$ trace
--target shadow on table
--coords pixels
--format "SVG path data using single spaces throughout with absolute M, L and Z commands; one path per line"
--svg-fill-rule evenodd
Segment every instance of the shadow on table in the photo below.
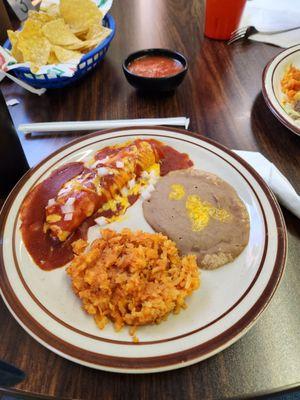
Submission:
M 247 397 L 243 397 L 243 399 L 255 400 L 300 400 L 300 392 L 298 389 L 297 391 L 293 390 L 294 391 L 282 392 L 276 394 L 263 396 Z M 52 397 L 46 396 L 40 397 L 36 395 L 33 396 L 25 394 L 23 396 L 21 392 L 20 392 L 15 395 L 11 393 L 7 394 L 1 394 L 1 389 L 0 392 L 0 400 L 43 400 L 58 399 L 57 397 Z M 233 400 L 243 400 L 240 397 L 238 398 L 231 399 Z M 227 398 L 227 400 L 231 400 L 230 398 Z
M 257 141 L 258 145 L 267 151 L 270 148 L 274 149 L 275 148 L 281 151 L 287 147 L 294 146 L 299 146 L 300 142 L 300 137 L 293 133 L 280 122 L 272 113 L 267 106 L 261 92 L 260 92 L 254 101 L 251 113 L 251 126 L 253 134 Z M 286 154 L 287 158 L 288 154 Z
M 251 114 L 251 126 L 254 137 L 261 152 L 280 169 L 285 176 L 288 176 L 295 190 L 299 192 L 299 186 L 297 187 L 298 182 L 299 170 L 298 171 L 300 137 L 299 137 L 284 126 L 281 123 L 272 113 L 267 106 L 264 100 L 262 93 L 259 93 L 254 102 Z M 299 221 L 293 214 L 284 208 L 283 212 L 285 219 L 289 224 L 289 231 L 295 236 L 300 237 Z
M 111 76 L 116 76 L 114 79 L 114 88 L 117 93 L 121 82 L 114 66 L 109 59 L 105 59 L 94 69 L 90 71 L 84 76 L 70 85 L 62 88 L 47 90 L 39 100 L 39 96 L 28 96 L 26 92 L 23 95 L 24 99 L 19 106 L 22 117 L 26 116 L 26 120 L 20 122 L 51 122 L 64 121 L 68 119 L 77 120 L 91 120 L 95 119 L 95 110 L 102 110 L 107 108 L 102 96 L 105 82 Z M 11 109 L 13 115 L 18 113 L 18 108 L 16 107 Z M 20 99 L 20 95 L 15 97 Z
M 291 161 L 290 158 L 298 153 L 298 147 L 300 144 L 300 137 L 293 133 L 287 128 L 274 116 L 265 103 L 262 93 L 260 92 L 254 101 L 251 113 L 251 126 L 254 137 L 260 149 L 266 153 L 271 153 L 275 162 L 277 157 L 279 161 Z M 292 152 L 286 151 L 288 148 Z
M 300 400 L 300 391 L 298 390 L 288 390 L 290 391 L 276 393 L 271 395 L 266 395 L 251 397 L 235 398 L 231 400 L 243 400 L 241 399 L 258 400 Z M 232 399 L 227 399 L 230 400 Z

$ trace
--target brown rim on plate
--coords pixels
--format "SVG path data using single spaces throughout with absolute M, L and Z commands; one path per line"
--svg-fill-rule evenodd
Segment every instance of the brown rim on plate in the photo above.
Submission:
M 254 285 L 261 273 L 265 260 L 268 243 L 268 231 L 264 209 L 262 207 L 259 197 L 250 183 L 238 169 L 220 155 L 211 150 L 204 147 L 199 144 L 192 142 L 182 138 L 177 138 L 177 140 L 186 142 L 196 146 L 201 147 L 217 156 L 227 163 L 240 174 L 247 183 L 253 192 L 260 206 L 260 209 L 263 217 L 265 233 L 265 242 L 264 249 L 258 270 L 249 286 L 235 303 L 219 316 L 205 325 L 181 335 L 165 339 L 153 341 L 147 341 L 135 343 L 131 342 L 114 340 L 101 337 L 90 334 L 68 324 L 56 316 L 41 303 L 32 292 L 28 286 L 22 274 L 16 254 L 16 246 L 13 247 L 13 256 L 17 272 L 24 288 L 32 299 L 43 311 L 60 324 L 77 333 L 95 340 L 122 345 L 145 345 L 161 343 L 176 340 L 190 335 L 200 331 L 214 324 L 219 321 L 235 308 L 246 296 Z M 63 159 L 59 159 L 40 175 L 31 186 L 28 190 L 28 193 L 37 183 L 42 178 L 59 163 Z M 13 242 L 15 245 L 15 240 L 18 220 L 16 217 L 13 232 Z M 69 155 L 90 146 L 89 143 L 68 154 Z M 124 136 L 114 136 L 114 139 L 127 137 L 128 138 L 137 135 L 131 134 Z M 92 143 L 94 144 L 108 139 L 99 139 L 99 141 Z M 165 136 L 160 134 L 154 136 L 165 138 Z M 144 136 L 153 136 L 150 134 L 144 134 Z M 19 215 L 21 205 L 18 212 Z M 67 157 L 65 154 L 63 158 Z
M 262 179 L 245 161 L 225 147 L 208 138 L 200 137 L 196 134 L 179 129 L 159 127 L 142 127 L 138 127 L 113 129 L 97 132 L 75 140 L 53 153 L 31 170 L 27 172 L 14 188 L 2 209 L 0 225 L 1 251 L 0 287 L 5 301 L 15 317 L 28 332 L 47 347 L 61 355 L 71 359 L 109 369 L 117 368 L 137 372 L 142 369 L 148 369 L 168 367 L 172 368 L 179 367 L 179 363 L 189 364 L 208 357 L 231 344 L 250 328 L 269 303 L 279 283 L 283 273 L 286 257 L 286 232 L 284 220 L 279 206 L 275 198 Z M 140 358 L 118 357 L 101 354 L 85 350 L 64 341 L 47 330 L 35 320 L 23 306 L 16 296 L 8 280 L 3 263 L 3 233 L 6 219 L 15 198 L 19 191 L 36 170 L 55 155 L 72 145 L 98 135 L 128 130 L 162 130 L 181 133 L 198 139 L 211 144 L 228 154 L 242 164 L 254 177 L 267 197 L 275 218 L 278 238 L 278 243 L 276 259 L 273 271 L 263 292 L 249 311 L 237 322 L 226 331 L 206 342 L 186 350 L 159 356 Z
M 300 137 L 300 128 L 292 124 L 282 115 L 275 109 L 269 96 L 266 87 L 266 76 L 269 70 L 270 66 L 278 56 L 290 49 L 286 49 L 281 52 L 275 56 L 268 62 L 263 71 L 262 80 L 262 90 L 263 96 L 268 107 L 275 117 L 286 127 L 294 133 Z M 274 86 L 273 79 L 275 71 L 279 64 L 286 58 L 292 54 L 297 53 L 295 52 L 300 52 L 300 48 L 296 50 L 287 54 L 284 58 L 280 59 L 274 67 L 271 78 L 271 86 L 274 93 Z M 282 107 L 278 100 L 277 100 L 280 106 Z M 288 115 L 284 109 L 282 110 Z M 300 45 L 296 45 L 295 47 Z

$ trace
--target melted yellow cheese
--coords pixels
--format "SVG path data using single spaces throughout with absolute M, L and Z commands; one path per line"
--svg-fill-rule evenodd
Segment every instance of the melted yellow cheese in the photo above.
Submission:
M 159 177 L 160 175 L 160 165 L 159 163 L 155 163 L 151 165 L 146 171 L 150 173 L 152 172 L 156 177 Z
M 169 199 L 174 200 L 179 200 L 183 198 L 185 194 L 185 189 L 183 185 L 179 184 L 172 184 L 171 186 L 171 190 L 169 194 Z
M 58 231 L 57 235 L 60 241 L 65 241 L 68 237 L 70 234 L 70 232 L 66 231 Z
M 205 228 L 208 224 L 210 219 L 211 218 L 215 219 L 221 222 L 228 222 L 231 218 L 231 214 L 226 210 L 221 208 L 217 208 L 205 201 L 202 201 L 198 195 L 191 195 L 187 197 L 186 203 L 186 207 L 189 217 L 192 222 L 192 231 L 200 231 Z
M 60 216 L 62 215 L 55 214 L 51 214 L 46 217 L 46 221 L 49 223 L 54 223 L 60 221 L 62 217 Z
M 160 166 L 157 162 L 146 170 L 149 174 L 148 177 L 140 177 L 136 182 L 132 188 L 127 188 L 126 194 L 121 194 L 115 195 L 113 199 L 111 199 L 104 204 L 98 211 L 99 212 L 112 210 L 111 211 L 118 214 L 106 219 L 108 224 L 115 221 L 120 221 L 122 216 L 130 206 L 130 201 L 129 203 L 128 197 L 134 195 L 140 195 L 141 193 L 148 185 L 151 178 L 150 173 L 156 177 L 160 177 Z

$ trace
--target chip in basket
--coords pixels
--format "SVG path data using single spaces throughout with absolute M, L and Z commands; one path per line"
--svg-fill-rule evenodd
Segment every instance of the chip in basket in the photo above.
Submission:
M 102 13 L 93 1 L 89 0 L 61 0 L 59 8 L 61 15 L 74 32 L 77 33 L 87 32 L 90 26 L 95 24 L 100 25 L 103 17 Z
M 47 64 L 51 49 L 51 45 L 47 38 L 42 35 L 40 22 L 32 20 L 27 20 L 24 25 L 23 30 L 18 34 L 17 41 L 17 51 L 21 51 L 24 61 L 30 62 L 32 72 L 37 72 L 41 65 Z
M 21 63 L 25 60 L 23 60 L 23 55 L 19 48 L 18 47 L 18 39 L 19 33 L 17 30 L 16 32 L 9 30 L 8 32 L 8 36 L 10 41 L 12 45 L 12 49 L 11 52 L 12 56 L 16 59 L 17 62 Z
M 59 18 L 46 23 L 42 28 L 42 31 L 45 37 L 49 40 L 52 45 L 70 45 L 82 42 L 74 35 L 69 27 L 62 18 Z
M 62 64 L 74 61 L 78 63 L 82 56 L 100 44 L 111 32 L 111 30 L 102 26 L 103 13 L 92 0 L 60 0 L 60 5 L 52 4 L 43 11 L 30 11 L 26 20 L 21 30 L 16 32 L 9 30 L 8 35 L 12 46 L 11 53 L 18 63 L 29 62 L 31 72 L 37 73 L 40 67 L 47 65 Z
M 52 50 L 56 58 L 59 62 L 60 63 L 64 63 L 71 59 L 81 58 L 82 54 L 78 51 L 69 50 L 64 48 L 60 46 L 52 46 Z

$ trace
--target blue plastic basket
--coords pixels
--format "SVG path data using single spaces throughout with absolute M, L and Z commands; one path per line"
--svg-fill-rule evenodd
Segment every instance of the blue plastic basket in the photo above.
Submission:
M 115 34 L 115 22 L 113 18 L 109 13 L 103 18 L 103 26 L 110 28 L 112 31 L 110 35 L 98 46 L 86 54 L 82 57 L 75 73 L 72 77 L 51 77 L 46 74 L 36 75 L 32 74 L 29 68 L 25 67 L 21 67 L 13 69 L 9 72 L 13 73 L 18 78 L 36 88 L 45 88 L 49 89 L 56 88 L 61 88 L 74 82 L 80 79 L 88 72 L 95 68 L 99 62 L 103 59 Z M 11 44 L 9 38 L 4 44 L 3 48 L 11 49 Z

